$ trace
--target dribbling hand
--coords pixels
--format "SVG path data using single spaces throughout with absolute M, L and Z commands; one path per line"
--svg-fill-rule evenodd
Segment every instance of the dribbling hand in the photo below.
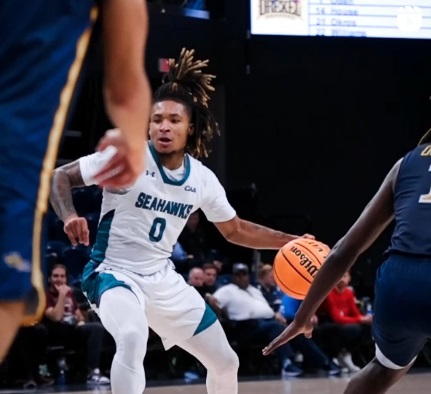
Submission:
M 89 231 L 87 221 L 84 217 L 79 217 L 76 215 L 72 215 L 64 220 L 64 231 L 67 235 L 73 246 L 77 246 L 79 244 L 83 244 L 87 247 L 89 244 Z
M 287 328 L 266 347 L 264 348 L 262 352 L 264 356 L 268 355 L 272 352 L 279 347 L 283 345 L 300 334 L 304 334 L 306 338 L 311 338 L 313 329 L 313 325 L 310 319 L 305 325 L 298 324 L 295 320 L 289 324 Z
M 314 240 L 315 238 L 316 237 L 310 234 L 307 233 L 301 236 L 303 238 L 312 239 Z
M 94 177 L 97 182 L 101 187 L 120 188 L 127 188 L 134 184 L 139 175 L 143 172 L 145 165 L 144 156 L 145 146 L 140 147 L 131 147 L 119 129 L 108 130 L 99 142 L 96 150 L 102 151 L 109 146 L 116 147 L 116 152 L 109 161 Z

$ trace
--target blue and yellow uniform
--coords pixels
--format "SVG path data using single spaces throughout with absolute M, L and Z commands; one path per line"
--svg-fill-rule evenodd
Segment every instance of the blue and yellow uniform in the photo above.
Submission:
M 415 358 L 431 335 L 431 171 L 431 144 L 423 144 L 409 152 L 402 160 L 394 187 L 394 204 L 395 226 L 387 258 L 377 273 L 375 292 L 375 314 L 373 324 L 373 335 L 376 342 L 378 360 L 384 360 L 385 366 L 395 369 L 409 365 Z
M 28 300 L 26 313 L 31 319 L 40 317 L 44 310 L 44 287 L 42 271 L 42 256 L 44 252 L 42 245 L 42 225 L 47 206 L 51 174 L 55 164 L 59 144 L 73 92 L 88 45 L 92 23 L 96 16 L 93 0 L 34 0 L 30 1 L 2 0 L 0 4 L 0 68 L 0 257 L 0 301 Z

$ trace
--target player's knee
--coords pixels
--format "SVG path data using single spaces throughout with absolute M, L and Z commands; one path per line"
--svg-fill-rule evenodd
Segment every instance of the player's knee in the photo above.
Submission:
M 137 359 L 143 359 L 145 355 L 147 345 L 148 335 L 148 329 L 133 325 L 129 324 L 121 330 L 121 336 L 117 344 L 117 352 L 121 351 L 126 352 L 128 358 Z
M 222 359 L 216 364 L 216 369 L 218 370 L 214 371 L 219 375 L 232 374 L 236 375 L 239 367 L 239 359 L 237 355 L 230 346 L 228 350 L 227 348 L 223 353 Z

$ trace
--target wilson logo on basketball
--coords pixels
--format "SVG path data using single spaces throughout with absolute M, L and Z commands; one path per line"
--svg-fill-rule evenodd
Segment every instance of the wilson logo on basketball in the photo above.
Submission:
M 293 254 L 294 254 L 299 257 L 300 261 L 299 264 L 305 268 L 310 275 L 314 278 L 317 273 L 319 269 L 319 267 L 315 266 L 309 258 L 296 247 L 292 246 L 291 250 Z
M 276 255 L 274 262 L 274 277 L 277 284 L 282 291 L 293 298 L 300 299 L 304 299 L 310 287 L 313 280 L 330 251 L 328 246 L 318 241 L 304 238 L 300 238 L 292 241 L 283 246 Z

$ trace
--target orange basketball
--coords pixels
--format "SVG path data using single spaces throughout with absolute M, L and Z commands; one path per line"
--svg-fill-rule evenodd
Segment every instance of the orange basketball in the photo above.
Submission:
M 315 240 L 302 238 L 291 241 L 281 248 L 277 254 L 274 261 L 274 277 L 277 284 L 284 293 L 296 299 L 304 299 L 310 287 L 313 280 L 331 250 L 327 245 Z

